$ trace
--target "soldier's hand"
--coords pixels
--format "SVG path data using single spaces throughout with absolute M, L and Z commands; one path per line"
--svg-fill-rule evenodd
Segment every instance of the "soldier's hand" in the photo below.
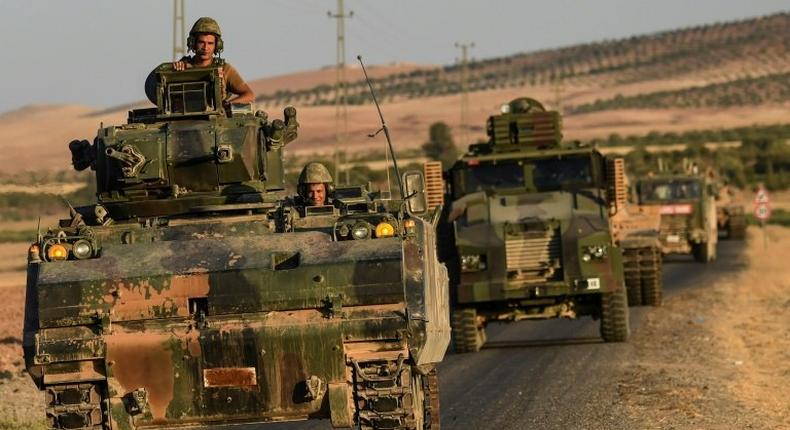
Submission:
M 177 71 L 182 71 L 189 67 L 189 65 L 184 61 L 178 61 L 172 63 L 173 68 Z

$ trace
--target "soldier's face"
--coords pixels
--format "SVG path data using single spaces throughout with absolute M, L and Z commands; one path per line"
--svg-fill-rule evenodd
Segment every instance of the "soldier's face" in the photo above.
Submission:
M 198 58 L 203 61 L 210 60 L 213 58 L 216 48 L 216 37 L 212 34 L 198 34 L 196 38 L 195 45 L 195 53 Z
M 322 206 L 326 204 L 326 189 L 325 184 L 321 183 L 312 183 L 308 184 L 307 195 L 307 201 L 308 205 L 313 206 Z

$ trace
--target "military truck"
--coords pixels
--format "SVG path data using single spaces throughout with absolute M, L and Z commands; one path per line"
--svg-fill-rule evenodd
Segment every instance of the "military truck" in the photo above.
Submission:
M 472 144 L 466 153 L 448 170 L 449 209 L 445 211 L 445 231 L 450 230 L 443 255 L 451 274 L 451 286 L 453 344 L 456 352 L 478 351 L 486 341 L 485 326 L 490 322 L 589 315 L 600 319 L 600 333 L 605 341 L 625 341 L 629 335 L 628 308 L 624 285 L 621 250 L 613 241 L 609 223 L 611 183 L 605 157 L 593 147 L 562 142 L 560 116 L 532 98 L 518 98 L 503 106 L 501 114 L 492 116 L 487 121 L 488 142 Z
M 716 201 L 717 227 L 719 232 L 724 232 L 728 240 L 744 240 L 746 233 L 747 221 L 744 206 L 736 201 L 734 197 L 735 192 L 726 183 L 716 188 Z
M 640 205 L 659 207 L 661 216 L 660 235 L 662 254 L 692 254 L 696 261 L 705 263 L 715 260 L 718 231 L 717 226 L 715 198 L 715 187 L 708 177 L 690 169 L 686 173 L 661 173 L 641 178 L 635 184 L 635 193 Z
M 616 211 L 610 217 L 613 239 L 621 248 L 623 256 L 623 266 L 629 306 L 660 306 L 663 294 L 663 277 L 660 235 L 661 214 L 656 206 L 638 206 L 629 195 L 628 179 L 625 172 L 625 162 L 623 158 L 613 158 L 608 160 L 609 176 L 613 180 Z
M 75 208 L 57 225 L 41 231 L 29 250 L 24 335 L 25 366 L 38 388 L 45 392 L 47 425 L 56 429 L 141 429 L 329 418 L 335 428 L 437 429 L 439 424 L 437 365 L 442 359 L 450 340 L 446 268 L 437 261 L 434 226 L 425 208 L 421 172 L 404 173 L 406 200 L 383 201 L 360 186 L 337 189 L 333 206 L 296 208 L 284 196 L 283 148 L 297 137 L 296 109 L 286 107 L 283 121 L 246 106 L 226 106 L 220 67 L 191 68 L 177 73 L 166 63 L 156 70 L 157 107 L 130 111 L 127 124 L 101 127 L 94 141 L 74 141 L 70 144 L 75 169 L 95 169 L 97 204 Z

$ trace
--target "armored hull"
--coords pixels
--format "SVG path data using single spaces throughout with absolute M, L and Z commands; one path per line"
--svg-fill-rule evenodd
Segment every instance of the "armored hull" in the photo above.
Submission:
M 451 271 L 454 310 L 452 316 L 455 351 L 460 352 L 478 351 L 486 341 L 485 327 L 488 322 L 590 315 L 601 320 L 601 335 L 607 341 L 625 341 L 629 335 L 628 314 L 623 277 L 622 253 L 618 244 L 613 241 L 609 218 L 611 203 L 608 197 L 610 181 L 604 156 L 592 147 L 562 143 L 559 113 L 545 110 L 538 101 L 522 97 L 504 105 L 501 114 L 490 117 L 487 123 L 489 142 L 470 145 L 468 152 L 448 171 L 450 209 L 445 213 L 446 236 L 451 238 L 443 254 Z
M 129 125 L 103 128 L 93 143 L 71 143 L 76 167 L 96 169 L 98 204 L 72 209 L 71 216 L 41 234 L 29 253 L 24 345 L 27 369 L 37 386 L 46 393 L 46 417 L 51 428 L 129 429 L 190 427 L 218 424 L 329 418 L 335 427 L 419 429 L 438 428 L 438 385 L 435 369 L 449 342 L 447 271 L 437 260 L 434 226 L 410 209 L 423 192 L 415 188 L 411 201 L 382 201 L 371 198 L 363 187 L 350 190 L 328 207 L 300 208 L 277 192 L 283 188 L 282 147 L 296 137 L 295 109 L 285 109 L 286 121 L 268 121 L 266 113 L 212 107 L 210 90 L 206 90 L 196 112 L 172 111 L 168 104 L 183 88 L 220 86 L 216 68 L 179 73 L 161 69 L 159 110 L 131 111 Z

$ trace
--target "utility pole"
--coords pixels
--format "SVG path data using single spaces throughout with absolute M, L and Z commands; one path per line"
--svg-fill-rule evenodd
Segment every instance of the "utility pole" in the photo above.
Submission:
M 563 100 L 564 82 L 563 78 L 560 76 L 556 77 L 553 83 L 554 101 L 554 105 L 557 112 L 561 115 L 563 114 L 563 105 L 562 107 Z
M 344 8 L 344 0 L 337 0 L 337 13 L 327 12 L 328 17 L 337 20 L 337 40 L 336 63 L 335 106 L 336 135 L 333 159 L 335 166 L 335 179 L 339 184 L 341 181 L 340 175 L 342 171 L 340 156 L 340 148 L 341 142 L 347 145 L 347 132 L 348 128 L 347 107 L 346 103 L 347 95 L 347 89 L 345 77 L 345 19 L 352 17 L 354 12 L 350 11 L 346 14 Z M 349 173 L 347 169 L 345 172 L 345 183 L 349 183 Z M 345 154 L 346 161 L 349 154 Z
M 186 55 L 185 40 L 184 2 L 184 0 L 173 0 L 173 61 L 177 61 Z
M 460 105 L 461 111 L 460 125 L 459 129 L 460 133 L 460 138 L 459 147 L 464 148 L 468 145 L 467 133 L 469 120 L 468 117 L 469 106 L 467 90 L 468 78 L 468 64 L 469 60 L 468 55 L 468 50 L 475 47 L 474 42 L 463 44 L 455 42 L 455 47 L 460 48 L 462 52 L 461 60 L 461 101 Z

